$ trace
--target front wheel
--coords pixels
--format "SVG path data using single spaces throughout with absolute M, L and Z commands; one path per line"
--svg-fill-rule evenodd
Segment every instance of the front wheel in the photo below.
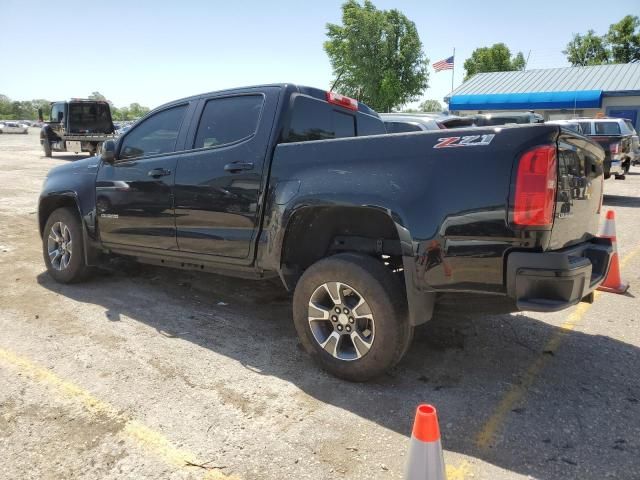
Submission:
M 43 142 L 43 150 L 46 158 L 47 157 L 52 157 L 52 153 L 51 146 L 48 140 L 48 139 L 45 138 Z
M 295 327 L 304 348 L 322 368 L 336 376 L 351 381 L 364 381 L 380 375 L 400 361 L 411 341 L 413 330 L 408 321 L 405 295 L 400 282 L 392 272 L 381 262 L 371 257 L 349 253 L 344 253 L 321 260 L 307 269 L 296 286 L 293 303 Z
M 72 283 L 84 279 L 88 271 L 84 258 L 84 249 L 81 224 L 76 212 L 69 208 L 59 208 L 51 213 L 45 225 L 43 236 L 43 256 L 48 273 L 57 281 L 61 283 Z

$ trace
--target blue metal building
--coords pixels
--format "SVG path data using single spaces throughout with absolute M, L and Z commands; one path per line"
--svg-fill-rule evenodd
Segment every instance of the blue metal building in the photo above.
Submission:
M 574 67 L 508 72 L 497 72 L 477 74 L 450 93 L 445 99 L 451 112 L 462 114 L 506 110 L 532 110 L 544 115 L 547 120 L 583 116 L 592 117 L 599 113 L 609 116 L 629 118 L 640 131 L 640 63 L 630 63 L 580 67 Z

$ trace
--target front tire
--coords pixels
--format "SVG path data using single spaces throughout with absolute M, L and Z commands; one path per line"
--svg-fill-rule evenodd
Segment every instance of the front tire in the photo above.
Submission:
M 305 271 L 295 289 L 293 304 L 294 324 L 301 342 L 305 349 L 323 369 L 342 379 L 358 382 L 365 381 L 382 374 L 399 362 L 406 351 L 412 338 L 413 328 L 409 325 L 405 295 L 400 281 L 383 263 L 371 257 L 350 253 L 344 253 L 320 260 Z
M 81 224 L 77 214 L 73 209 L 64 207 L 53 211 L 47 220 L 43 235 L 43 257 L 48 272 L 55 281 L 62 283 L 71 283 L 83 280 L 88 272 L 84 257 L 84 248 Z

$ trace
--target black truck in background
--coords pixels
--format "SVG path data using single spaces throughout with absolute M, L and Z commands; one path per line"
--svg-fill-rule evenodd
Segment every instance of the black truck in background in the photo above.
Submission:
M 556 311 L 593 298 L 592 291 L 605 279 L 612 251 L 610 240 L 596 238 L 603 190 L 603 150 L 588 139 L 556 126 L 540 125 L 478 128 L 387 134 L 378 114 L 352 99 L 313 88 L 284 84 L 226 90 L 182 99 L 155 109 L 117 140 L 104 142 L 101 155 L 51 169 L 39 200 L 39 225 L 46 268 L 54 280 L 67 283 L 82 280 L 90 269 L 110 255 L 122 255 L 153 264 L 255 278 L 279 276 L 287 290 L 293 291 L 293 320 L 303 346 L 322 367 L 340 377 L 358 382 L 380 374 L 401 359 L 411 343 L 414 327 L 431 319 L 435 304 L 447 296 L 495 298 L 509 310 Z
M 112 119 L 109 102 L 104 101 L 80 99 L 74 99 L 70 101 L 52 102 L 49 113 L 49 119 L 41 129 L 40 140 L 45 156 L 50 158 L 53 152 L 71 152 L 76 153 L 87 152 L 93 155 L 97 154 L 103 142 L 114 137 L 115 130 Z M 39 109 L 39 120 L 43 123 L 43 112 Z

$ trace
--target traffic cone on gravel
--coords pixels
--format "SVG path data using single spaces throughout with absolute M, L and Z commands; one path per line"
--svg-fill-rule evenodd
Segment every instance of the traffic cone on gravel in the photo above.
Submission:
M 446 476 L 437 415 L 435 407 L 425 404 L 421 404 L 417 409 L 413 428 L 407 465 L 405 476 L 405 480 L 446 480 Z
M 624 294 L 629 287 L 628 283 L 622 281 L 618 255 L 617 250 L 617 244 L 615 224 L 615 213 L 612 209 L 607 212 L 603 231 L 600 237 L 611 239 L 613 246 L 613 253 L 608 273 L 603 283 L 598 288 L 598 290 L 613 293 Z

